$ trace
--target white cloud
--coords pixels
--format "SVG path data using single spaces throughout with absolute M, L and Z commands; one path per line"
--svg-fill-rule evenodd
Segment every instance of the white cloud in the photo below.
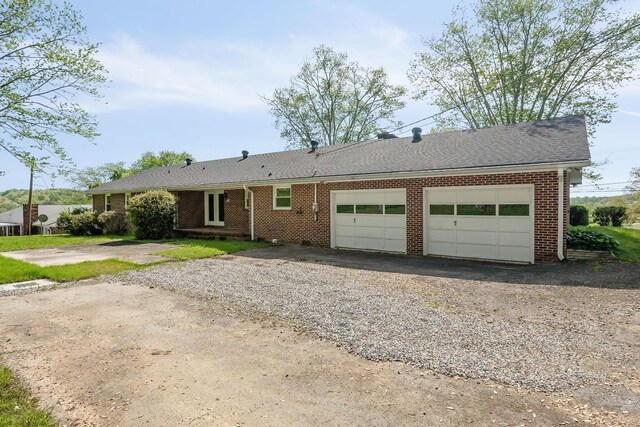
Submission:
M 310 55 L 313 47 L 323 43 L 348 53 L 351 60 L 355 60 L 366 66 L 384 67 L 394 83 L 406 84 L 406 71 L 411 54 L 407 45 L 408 33 L 379 16 L 353 6 L 340 4 L 341 14 L 335 14 L 330 5 L 320 3 L 316 5 L 319 14 L 333 16 L 331 23 L 324 21 L 315 28 L 307 28 L 304 32 L 285 35 L 276 40 L 225 40 L 217 39 L 183 40 L 172 46 L 154 47 L 127 34 L 118 34 L 102 46 L 99 57 L 109 72 L 111 83 L 101 104 L 93 104 L 86 107 L 95 112 L 102 112 L 129 109 L 142 109 L 171 105 L 184 105 L 228 111 L 237 111 L 265 107 L 258 94 L 270 94 L 274 88 L 287 84 L 289 79 L 299 68 L 303 60 Z M 326 25 L 331 25 L 331 31 L 327 31 Z

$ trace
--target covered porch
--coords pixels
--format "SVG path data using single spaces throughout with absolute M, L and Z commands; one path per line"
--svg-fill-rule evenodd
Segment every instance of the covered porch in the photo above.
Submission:
M 175 233 L 183 237 L 225 240 L 250 240 L 251 237 L 248 202 L 243 188 L 213 188 L 199 191 L 179 191 L 175 193 L 178 199 L 177 219 Z

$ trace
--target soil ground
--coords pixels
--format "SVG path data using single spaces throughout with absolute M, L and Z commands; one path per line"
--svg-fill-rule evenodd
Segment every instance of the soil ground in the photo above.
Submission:
M 537 271 L 520 266 L 490 266 L 432 261 L 413 266 L 411 258 L 338 254 L 330 260 L 331 251 L 295 251 L 296 256 L 314 262 L 337 262 L 354 267 L 368 259 L 373 270 L 371 285 L 422 294 L 453 313 L 485 313 L 487 321 L 498 318 L 585 329 L 585 335 L 607 333 L 617 342 L 626 342 L 634 349 L 624 365 L 597 366 L 616 381 L 550 394 L 513 388 L 488 380 L 453 378 L 398 363 L 369 362 L 290 324 L 265 315 L 251 314 L 215 299 L 204 299 L 162 289 L 92 281 L 51 291 L 0 298 L 0 358 L 64 424 L 121 426 L 228 425 L 523 425 L 640 425 L 640 377 L 637 370 L 640 339 L 640 300 L 634 266 L 618 267 L 603 279 L 604 289 L 594 285 L 603 267 L 582 266 L 586 286 L 577 284 L 576 271 L 565 274 L 561 267 L 539 267 Z M 250 251 L 240 256 L 228 257 L 230 262 L 252 262 L 250 258 L 286 258 L 286 249 Z M 391 281 L 382 277 L 401 269 L 411 272 Z

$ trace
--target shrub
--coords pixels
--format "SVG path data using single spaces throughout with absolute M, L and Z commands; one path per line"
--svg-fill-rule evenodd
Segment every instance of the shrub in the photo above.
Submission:
M 103 229 L 106 234 L 116 234 L 121 235 L 126 234 L 128 225 L 126 220 L 126 216 L 123 212 L 110 211 L 101 213 L 98 217 L 99 221 L 103 224 Z
M 603 233 L 594 230 L 579 228 L 570 228 L 568 232 L 567 245 L 569 249 L 600 250 L 604 251 L 615 252 L 620 246 L 617 240 Z
M 622 206 L 607 206 L 594 209 L 593 214 L 595 222 L 602 226 L 607 226 L 611 225 L 615 227 L 620 227 L 625 219 L 626 217 L 626 208 Z
M 135 196 L 130 199 L 128 206 L 128 212 L 129 220 L 134 230 L 134 234 L 137 239 L 159 239 L 170 237 L 174 227 L 176 207 L 176 198 L 170 193 L 164 190 L 153 190 Z
M 70 211 L 64 211 L 60 213 L 57 221 L 57 225 L 62 228 L 68 233 L 72 235 L 99 235 L 103 234 L 102 225 L 98 217 L 98 212 L 84 208 L 76 208 Z
M 580 205 L 571 205 L 570 208 L 570 226 L 587 226 L 589 223 L 589 212 L 587 207 Z

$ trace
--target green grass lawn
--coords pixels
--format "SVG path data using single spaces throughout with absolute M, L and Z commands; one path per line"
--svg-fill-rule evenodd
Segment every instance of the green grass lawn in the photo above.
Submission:
M 55 266 L 42 267 L 22 261 L 0 256 L 0 284 L 42 279 L 48 279 L 59 282 L 78 280 L 143 267 L 134 263 L 113 259 L 98 261 L 86 261 L 81 263 Z M 180 261 L 192 259 L 204 258 L 266 246 L 265 243 L 248 241 L 228 241 L 179 239 L 164 241 L 181 247 L 156 253 Z M 132 236 L 74 236 L 60 235 L 58 236 L 34 236 L 4 237 L 0 238 L 0 251 L 8 251 L 52 247 L 81 244 L 94 244 L 125 239 L 132 240 Z
M 53 427 L 58 424 L 54 421 L 49 412 L 38 408 L 36 401 L 30 397 L 27 391 L 16 382 L 11 373 L 7 368 L 0 366 L 0 427 L 26 426 Z
M 597 226 L 589 228 L 606 234 L 616 239 L 620 244 L 620 248 L 616 253 L 616 255 L 620 260 L 628 262 L 640 262 L 640 230 L 636 229 L 617 227 L 606 227 Z
M 167 241 L 170 243 L 182 246 L 181 248 L 166 250 L 155 254 L 168 257 L 181 261 L 193 259 L 205 258 L 257 248 L 264 247 L 266 244 L 262 242 L 248 241 L 236 241 L 230 240 L 226 241 L 214 240 L 202 240 L 181 239 L 173 241 Z
M 101 243 L 122 240 L 133 240 L 133 236 L 120 236 L 114 235 L 92 236 L 74 236 L 66 235 L 44 235 L 22 236 L 12 236 L 0 238 L 0 252 L 7 251 L 13 251 L 29 249 L 45 248 L 61 246 L 95 243 Z

